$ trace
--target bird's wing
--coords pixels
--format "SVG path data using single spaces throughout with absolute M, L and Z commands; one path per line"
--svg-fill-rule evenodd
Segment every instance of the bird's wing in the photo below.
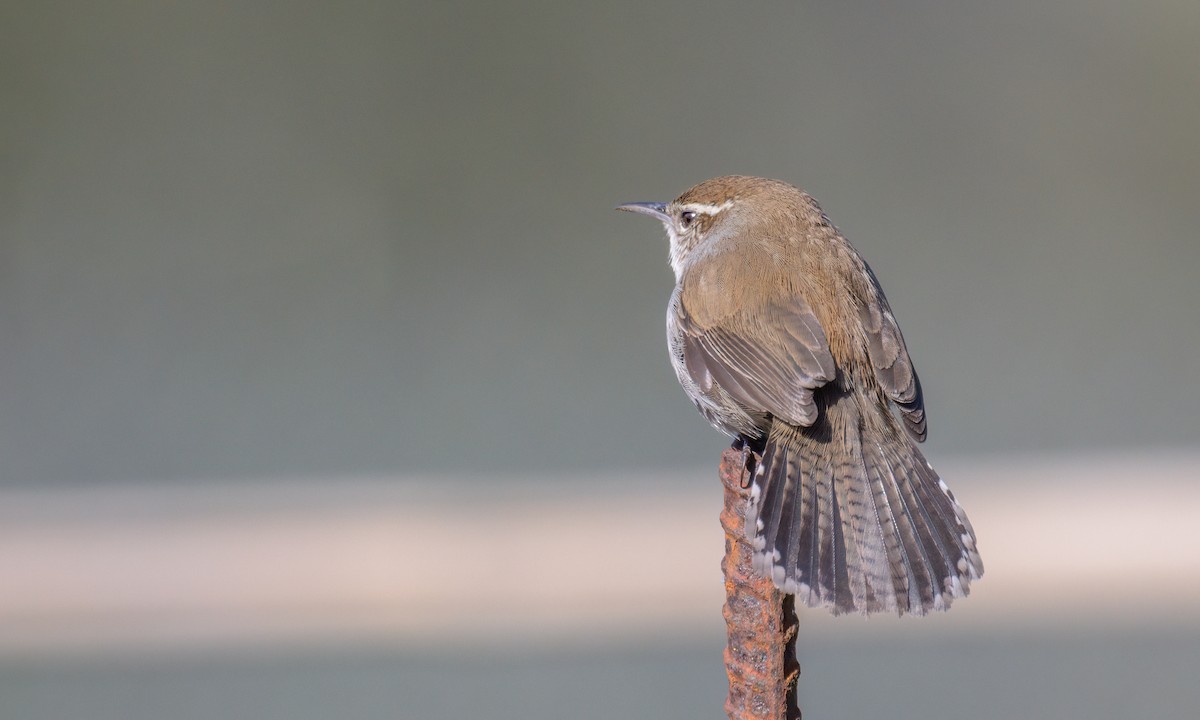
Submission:
M 809 426 L 817 420 L 818 412 L 811 391 L 835 378 L 837 369 L 823 329 L 807 304 L 798 297 L 771 306 L 755 318 L 758 326 L 754 339 L 736 329 L 746 327 L 749 321 L 724 323 L 705 328 L 692 321 L 682 303 L 677 306 L 677 325 L 682 335 L 684 362 L 688 373 L 702 392 L 710 391 L 714 383 L 751 411 L 768 413 L 791 424 Z
M 875 375 L 884 392 L 899 406 L 907 431 L 917 442 L 923 442 L 928 434 L 921 386 L 894 315 L 875 276 L 868 268 L 868 274 L 873 286 L 873 295 L 860 308 L 860 317 L 868 337 L 868 352 Z

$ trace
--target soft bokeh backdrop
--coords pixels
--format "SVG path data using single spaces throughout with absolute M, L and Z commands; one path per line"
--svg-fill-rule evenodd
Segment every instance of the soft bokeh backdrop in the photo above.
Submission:
M 706 176 L 734 172 L 783 177 L 808 189 L 872 262 L 897 310 L 929 393 L 934 448 L 995 453 L 1193 442 L 1200 385 L 1189 381 L 1196 367 L 1200 206 L 1200 50 L 1192 40 L 1200 15 L 1194 3 L 855 3 L 679 4 L 609 3 L 128 3 L 7 5 L 3 18 L 3 200 L 0 482 L 11 484 L 141 479 L 158 482 L 256 475 L 680 465 L 718 446 L 675 387 L 665 357 L 662 314 L 671 281 L 659 228 L 610 210 L 620 200 L 670 198 Z
M 807 188 L 872 263 L 898 314 L 924 383 L 931 419 L 930 457 L 958 459 L 961 494 L 998 492 L 968 472 L 974 457 L 1015 469 L 1049 456 L 1061 467 L 1167 453 L 1196 468 L 1200 271 L 1200 4 L 1170 0 L 1031 2 L 576 3 L 354 2 L 4 3 L 0 10 L 0 488 L 51 528 L 87 542 L 87 509 L 104 496 L 153 510 L 181 502 L 136 499 L 173 488 L 193 499 L 241 485 L 258 488 L 251 504 L 340 478 L 374 478 L 357 497 L 365 507 L 390 484 L 451 482 L 459 499 L 431 503 L 448 517 L 473 489 L 521 479 L 594 493 L 613 474 L 708 473 L 725 441 L 704 425 L 677 387 L 665 356 L 663 312 L 672 283 L 659 227 L 610 210 L 619 201 L 668 199 L 702 178 L 733 172 L 781 177 Z M 641 643 L 538 645 L 514 661 L 495 648 L 423 656 L 380 640 L 369 652 L 350 642 L 291 651 L 283 641 L 236 650 L 167 643 L 174 666 L 127 649 L 80 658 L 51 649 L 0 657 L 0 717 L 416 717 L 589 715 L 721 716 L 720 619 L 715 613 L 705 645 L 683 630 Z M 886 642 L 858 657 L 828 634 L 810 663 L 844 679 L 855 712 L 880 714 L 891 700 L 921 716 L 1051 717 L 1194 716 L 1195 688 L 1171 672 L 1198 660 L 1195 616 L 1138 631 L 1150 608 L 1130 608 L 1131 625 L 1078 630 L 1074 641 L 1023 645 L 1006 630 Z M 1084 690 L 1121 672 L 1098 659 L 1118 645 L 1148 662 L 1138 711 Z M 1031 706 L 963 700 L 1002 696 L 1008 667 L 1079 668 L 1066 678 L 1029 670 Z M 910 651 L 972 679 L 959 694 L 901 667 Z M 913 695 L 856 694 L 846 679 L 865 668 Z M 60 557 L 55 533 L 37 529 L 25 558 Z M 523 704 L 543 676 L 563 693 L 533 708 Z M 1153 494 L 1155 478 L 1128 462 L 1130 489 Z M 1192 556 L 1198 546 L 1161 548 L 1142 536 L 1147 552 Z M 220 525 L 239 500 L 205 505 Z M 1136 582 L 1138 567 L 1116 566 L 1114 582 Z M 452 689 L 473 682 L 488 691 L 459 696 Z M 305 519 L 335 494 L 302 506 Z M 122 527 L 126 510 L 102 516 Z M 24 590 L 0 579 L 7 598 Z M 153 532 L 130 543 L 155 547 Z

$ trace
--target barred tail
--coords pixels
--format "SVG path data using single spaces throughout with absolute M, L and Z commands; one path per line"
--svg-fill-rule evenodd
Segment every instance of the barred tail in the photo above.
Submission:
M 801 429 L 775 420 L 765 442 L 754 478 L 747 528 L 756 528 L 754 543 L 758 569 L 810 607 L 828 607 L 836 614 L 855 611 L 866 614 L 885 611 L 917 615 L 948 608 L 954 598 L 968 595 L 970 583 L 984 573 L 972 527 L 951 493 L 905 433 L 864 432 L 860 421 L 827 423 L 824 430 Z

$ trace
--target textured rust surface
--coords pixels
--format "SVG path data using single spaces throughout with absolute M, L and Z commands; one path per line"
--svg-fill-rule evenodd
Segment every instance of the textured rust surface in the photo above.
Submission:
M 721 516 L 726 538 L 726 553 L 722 564 L 727 597 L 723 612 L 727 625 L 728 644 L 724 656 L 730 688 L 725 708 L 730 720 L 798 720 L 801 716 L 797 703 L 796 686 L 800 669 L 796 659 L 795 646 L 798 622 L 792 597 L 781 593 L 769 579 L 759 577 L 753 569 L 751 548 L 745 532 L 745 514 L 749 499 L 749 487 L 742 487 L 747 478 L 746 455 L 741 451 L 729 448 L 722 456 L 720 475 L 724 488 L 724 507 Z

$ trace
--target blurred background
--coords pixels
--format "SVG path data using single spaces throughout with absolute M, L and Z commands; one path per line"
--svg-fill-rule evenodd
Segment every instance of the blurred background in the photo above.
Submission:
M 727 440 L 707 427 L 677 386 L 666 357 L 663 318 L 672 284 L 661 227 L 610 209 L 625 200 L 668 200 L 708 176 L 738 172 L 782 178 L 808 189 L 873 265 L 899 317 L 925 388 L 932 429 L 926 452 L 973 517 L 989 573 L 951 613 L 919 621 L 802 616 L 800 699 L 807 716 L 1194 718 L 1200 705 L 1200 527 L 1199 355 L 1200 261 L 1200 5 L 1190 2 L 855 3 L 400 3 L 357 1 L 338 3 L 4 3 L 0 10 L 0 718 L 498 718 L 723 717 L 718 457 Z

